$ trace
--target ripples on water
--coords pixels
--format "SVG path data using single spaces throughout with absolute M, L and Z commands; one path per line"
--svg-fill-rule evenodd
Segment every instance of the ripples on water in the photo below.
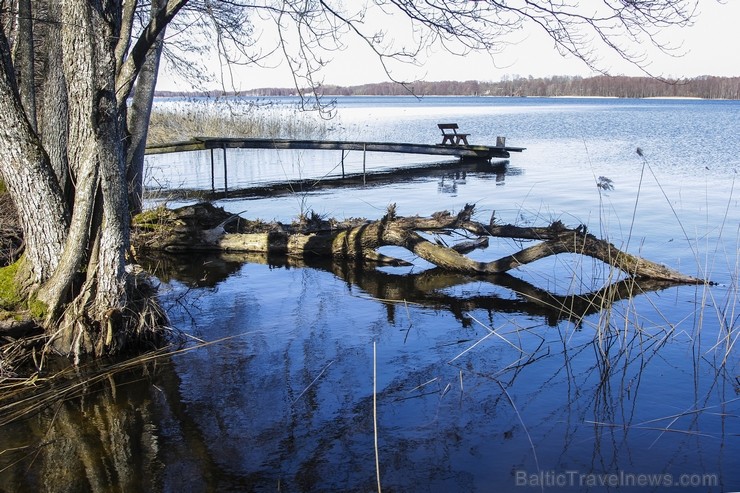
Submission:
M 710 287 L 683 286 L 648 292 L 595 307 L 579 306 L 581 317 L 573 318 L 520 293 L 532 285 L 562 296 L 595 291 L 611 280 L 609 268 L 574 256 L 539 262 L 500 280 L 437 275 L 421 263 L 409 273 L 386 269 L 364 274 L 338 265 L 306 265 L 248 256 L 158 258 L 164 294 L 174 324 L 200 340 L 229 339 L 151 367 L 143 380 L 127 378 L 28 423 L 49 439 L 26 476 L 27 463 L 3 472 L 9 486 L 95 490 L 97 482 L 153 491 L 366 491 L 375 489 L 372 394 L 373 342 L 377 343 L 377 421 L 381 483 L 391 491 L 542 491 L 540 481 L 566 481 L 564 491 L 607 491 L 597 485 L 605 473 L 622 473 L 620 491 L 646 491 L 636 480 L 704 482 L 685 491 L 723 491 L 740 489 L 739 361 L 737 348 L 738 198 L 735 182 L 740 159 L 740 102 L 463 98 L 346 98 L 338 101 L 340 138 L 436 143 L 438 121 L 457 121 L 476 143 L 493 143 L 497 134 L 527 151 L 513 155 L 504 173 L 482 169 L 439 169 L 399 181 L 336 189 L 305 189 L 291 193 L 223 200 L 218 205 L 250 217 L 288 221 L 309 208 L 325 216 L 380 218 L 389 203 L 397 203 L 399 215 L 425 215 L 475 202 L 481 222 L 495 217 L 518 225 L 544 225 L 557 218 L 569 225 L 586 224 L 591 231 L 632 252 L 720 283 Z M 229 151 L 231 187 L 336 174 L 340 156 L 307 152 Z M 149 159 L 152 181 L 178 188 L 210 187 L 210 159 L 207 152 Z M 420 164 L 425 158 L 369 155 L 370 169 Z M 473 256 L 486 260 L 522 245 L 501 239 Z M 21 425 L 8 430 L 6 448 L 28 444 L 28 429 Z M 361 170 L 361 155 L 349 155 L 347 170 Z M 601 175 L 613 181 L 613 190 L 599 190 L 595 184 Z

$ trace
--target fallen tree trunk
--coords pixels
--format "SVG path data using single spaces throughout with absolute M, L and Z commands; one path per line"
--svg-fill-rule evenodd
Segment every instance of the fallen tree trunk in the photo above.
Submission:
M 678 283 L 700 283 L 704 281 L 620 250 L 610 243 L 587 233 L 585 227 L 568 228 L 558 221 L 544 228 L 523 228 L 511 225 L 485 224 L 472 220 L 473 206 L 469 205 L 456 215 L 445 212 L 436 213 L 429 217 L 398 217 L 392 205 L 385 216 L 377 221 L 355 220 L 342 222 L 326 221 L 314 215 L 291 225 L 248 221 L 207 204 L 198 204 L 175 210 L 159 209 L 135 217 L 133 243 L 140 252 L 149 249 L 171 251 L 209 250 L 277 254 L 303 258 L 322 257 L 395 265 L 408 264 L 402 260 L 381 254 L 376 250 L 385 245 L 402 247 L 442 269 L 454 272 L 477 274 L 499 274 L 552 255 L 568 253 L 590 256 L 619 269 L 631 277 L 663 280 Z M 463 253 L 475 247 L 485 246 L 487 236 L 537 240 L 536 244 L 492 261 L 482 262 L 470 258 Z M 453 231 L 464 232 L 477 238 L 460 246 L 449 246 L 425 238 L 422 233 L 449 233 Z

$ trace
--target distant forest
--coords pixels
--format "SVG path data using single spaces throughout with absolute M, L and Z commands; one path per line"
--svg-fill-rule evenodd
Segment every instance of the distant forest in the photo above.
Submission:
M 320 87 L 319 92 L 326 96 L 398 96 L 414 94 L 420 96 L 475 96 L 554 97 L 563 96 L 586 97 L 646 98 L 655 97 L 681 97 L 711 99 L 740 99 L 740 77 L 722 77 L 706 76 L 677 80 L 662 80 L 646 77 L 606 76 L 587 77 L 569 76 L 557 76 L 542 78 L 531 77 L 508 77 L 499 82 L 461 81 L 419 81 L 404 85 L 391 82 L 374 83 L 348 87 L 328 85 Z M 224 96 L 235 95 L 258 96 L 288 96 L 297 94 L 295 88 L 263 88 L 236 93 L 216 91 L 192 93 L 185 93 L 169 91 L 158 91 L 156 95 L 165 97 L 180 96 Z

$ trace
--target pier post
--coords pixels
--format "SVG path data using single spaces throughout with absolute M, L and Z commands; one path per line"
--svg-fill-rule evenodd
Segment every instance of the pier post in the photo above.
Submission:
M 215 187 L 214 166 L 214 150 L 212 147 L 210 150 L 210 161 L 211 181 L 211 185 L 212 193 L 215 193 Z
M 227 164 L 226 149 L 225 145 L 222 146 L 223 154 L 223 158 L 224 180 L 224 188 L 225 196 L 229 195 L 228 194 L 228 189 L 227 168 Z
M 344 166 L 345 152 L 343 149 L 341 152 L 341 163 L 342 177 L 344 180 L 345 176 L 345 168 Z
M 367 184 L 366 183 L 366 148 L 367 144 L 363 142 L 363 185 Z

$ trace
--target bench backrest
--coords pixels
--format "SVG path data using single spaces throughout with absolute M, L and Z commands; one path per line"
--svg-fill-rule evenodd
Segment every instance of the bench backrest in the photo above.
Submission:
M 454 134 L 458 133 L 456 131 L 459 127 L 457 123 L 441 123 L 437 125 L 439 126 L 438 127 L 442 132 L 444 134 L 449 133 L 445 131 L 447 130 L 451 130 L 453 134 Z

